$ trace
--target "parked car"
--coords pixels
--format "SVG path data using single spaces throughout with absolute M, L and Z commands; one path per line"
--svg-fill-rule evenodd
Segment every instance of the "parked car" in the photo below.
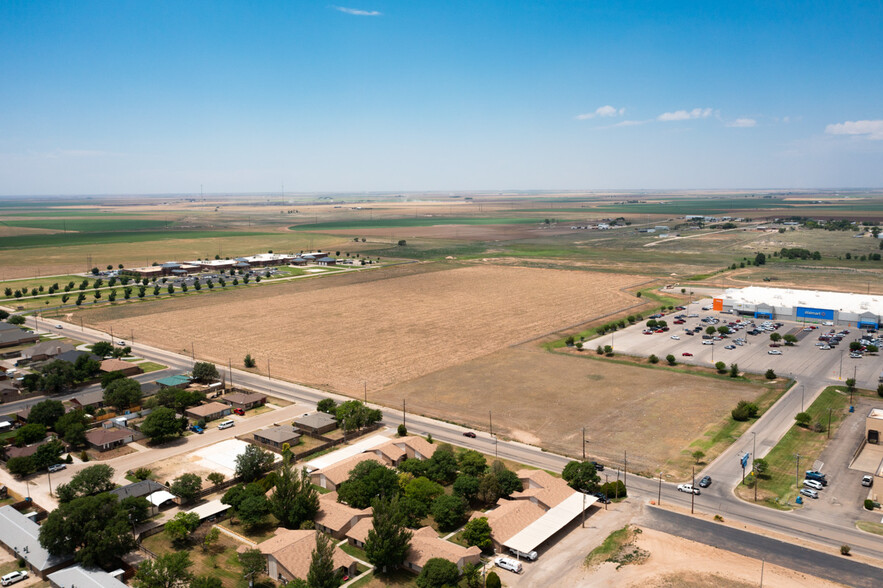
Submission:
M 736 349 L 735 348 L 736 346 L 732 344 L 728 345 L 727 344 L 724 348 L 728 350 Z
M 598 471 L 604 471 L 605 467 L 604 465 L 598 462 L 594 462 L 594 466 L 597 472 Z
M 534 561 L 537 559 L 538 555 L 536 551 L 524 552 L 519 551 L 515 549 L 510 548 L 510 552 L 517 557 L 523 559 Z
M 203 428 L 198 426 L 199 425 L 192 425 L 188 428 L 193 432 L 198 434 L 202 434 L 204 432 Z
M 873 476 L 869 475 L 864 475 L 862 478 L 861 485 L 865 487 L 872 487 L 873 485 Z
M 819 496 L 817 491 L 810 488 L 802 488 L 799 493 L 804 496 L 806 496 L 814 499 L 818 499 Z
M 57 329 L 63 329 L 63 325 L 59 324 L 56 324 L 55 327 Z
M 821 482 L 815 480 L 809 479 L 805 479 L 803 482 L 803 486 L 817 490 L 822 490 L 824 486 Z
M 694 487 L 690 484 L 681 484 L 677 486 L 677 490 L 682 492 L 695 494 L 696 495 L 700 495 L 701 493 L 699 488 Z
M 499 567 L 516 573 L 521 573 L 523 568 L 522 569 L 522 565 L 519 561 L 506 557 L 498 557 L 494 559 L 494 564 Z
M 712 340 L 706 340 L 701 343 L 704 345 L 714 345 L 714 341 Z
M 680 340 L 680 336 L 676 335 L 672 335 L 671 337 L 670 335 L 670 339 L 675 340 Z
M 593 494 L 598 500 L 601 504 L 610 504 L 611 502 L 607 496 L 603 493 L 599 492 Z
M 689 352 L 686 352 L 682 353 L 682 356 L 687 357 L 692 357 L 693 355 L 693 354 Z
M 705 488 L 706 488 L 710 486 L 712 482 L 712 478 L 710 476 L 706 475 L 700 480 L 699 485 L 700 487 Z
M 474 432 L 468 431 L 463 433 L 463 436 L 471 438 L 476 438 L 476 434 Z
M 47 469 L 49 473 L 54 473 L 61 470 L 66 469 L 66 465 L 61 463 L 57 464 L 49 465 Z
M 245 415 L 245 411 L 243 409 L 239 408 L 234 408 L 232 412 L 238 415 L 243 416 Z
M 812 480 L 818 481 L 824 486 L 828 486 L 826 475 L 816 470 L 805 470 L 805 478 Z
M 0 583 L 3 586 L 8 586 L 15 583 L 28 578 L 28 572 L 23 570 L 21 571 L 17 571 L 11 572 L 5 575 L 0 578 Z
M 782 355 L 782 351 L 775 349 L 771 350 L 768 350 L 768 354 L 771 355 Z

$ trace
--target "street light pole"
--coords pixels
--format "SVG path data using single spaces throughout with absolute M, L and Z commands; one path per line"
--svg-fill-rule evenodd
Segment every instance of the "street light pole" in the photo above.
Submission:
M 758 475 L 754 466 L 754 462 L 752 462 L 752 470 L 754 474 L 754 502 L 758 501 L 757 500 L 757 487 L 759 482 Z M 753 439 L 753 458 L 756 462 L 757 459 L 756 448 L 756 432 L 752 431 Z
M 804 405 L 805 389 L 805 385 L 801 384 L 801 412 L 804 412 Z
M 691 489 L 691 514 L 694 514 L 695 491 L 695 466 L 693 466 L 692 480 Z

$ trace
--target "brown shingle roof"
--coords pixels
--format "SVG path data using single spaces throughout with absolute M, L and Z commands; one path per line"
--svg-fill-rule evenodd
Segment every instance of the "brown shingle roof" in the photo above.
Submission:
M 477 562 L 481 552 L 479 548 L 475 546 L 465 548 L 440 538 L 431 527 L 423 527 L 413 532 L 409 551 L 406 556 L 406 561 L 421 568 L 432 558 L 442 558 L 457 564 L 461 558 L 470 557 Z
M 350 471 L 357 465 L 362 462 L 372 460 L 385 465 L 379 457 L 372 453 L 362 453 L 342 461 L 329 467 L 312 473 L 312 475 L 324 474 L 327 480 L 337 486 L 348 479 Z
M 248 404 L 262 401 L 266 399 L 265 395 L 257 393 L 234 393 L 230 394 L 227 394 L 220 398 L 221 401 L 236 404 Z
M 500 499 L 495 509 L 486 513 L 475 512 L 471 518 L 486 517 L 491 528 L 493 539 L 499 543 L 503 543 L 525 528 L 531 523 L 540 518 L 545 512 L 543 508 L 528 500 L 510 500 Z
M 367 517 L 357 522 L 346 534 L 346 538 L 351 538 L 356 541 L 363 543 L 367 540 L 368 533 L 373 527 L 373 517 Z
M 366 517 L 370 520 L 372 512 L 370 508 L 361 510 L 353 508 L 347 505 L 337 502 L 338 494 L 335 492 L 319 495 L 319 509 L 314 519 L 315 522 L 335 532 L 339 532 L 356 516 Z
M 557 478 L 542 470 L 523 469 L 516 472 L 519 478 L 525 486 L 524 491 L 513 493 L 511 497 L 515 499 L 525 499 L 536 498 L 547 510 L 556 506 L 575 492 L 563 479 Z
M 306 579 L 308 574 L 311 561 L 311 555 L 316 546 L 316 530 L 296 530 L 278 529 L 275 536 L 259 544 L 258 547 L 263 554 L 270 555 L 295 578 Z M 355 560 L 335 545 L 333 553 L 333 557 L 335 568 L 344 567 L 349 567 Z M 250 547 L 243 545 L 237 550 L 241 553 Z
M 137 366 L 130 362 L 112 358 L 112 359 L 102 360 L 100 369 L 104 372 L 122 371 L 129 370 Z
M 85 435 L 87 440 L 92 444 L 97 446 L 101 446 L 123 440 L 133 435 L 131 432 L 115 428 L 99 428 L 88 431 Z
M 186 412 L 200 417 L 204 417 L 219 413 L 223 411 L 229 411 L 230 409 L 229 405 L 217 402 L 213 402 L 187 409 Z
M 419 459 L 427 459 L 431 457 L 435 451 L 437 446 L 428 442 L 424 438 L 416 436 L 408 436 L 392 439 L 388 442 L 373 448 L 368 451 L 373 452 L 380 452 L 390 460 L 395 462 L 409 454 L 408 449 L 416 456 L 420 455 Z

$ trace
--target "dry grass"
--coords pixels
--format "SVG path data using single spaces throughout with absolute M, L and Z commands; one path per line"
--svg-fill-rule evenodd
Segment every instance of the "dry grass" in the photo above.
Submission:
M 222 296 L 185 298 L 159 303 L 150 303 L 98 309 L 83 316 L 91 324 L 124 332 L 134 329 L 138 341 L 160 347 L 169 345 L 167 325 L 175 325 L 176 351 L 189 351 L 192 342 L 199 357 L 224 364 L 231 358 L 238 364 L 248 352 L 256 358 L 260 370 L 266 370 L 268 359 L 272 375 L 343 393 L 361 395 L 366 380 L 370 391 L 412 379 L 489 354 L 501 348 L 629 306 L 635 299 L 619 290 L 644 281 L 641 277 L 584 272 L 501 267 L 462 267 L 445 264 L 415 264 L 355 274 L 345 274 L 303 283 L 289 283 L 227 293 Z
M 587 455 L 608 464 L 622 464 L 624 450 L 628 452 L 629 470 L 655 472 L 660 467 L 673 476 L 682 475 L 681 453 L 695 440 L 720 423 L 740 399 L 753 400 L 765 391 L 761 386 L 545 352 L 525 346 L 506 350 L 431 374 L 374 394 L 370 398 L 397 407 L 405 397 L 409 411 L 450 420 L 481 430 L 488 430 L 488 410 L 493 412 L 494 431 L 502 435 L 576 457 L 580 456 L 582 427 L 586 427 Z

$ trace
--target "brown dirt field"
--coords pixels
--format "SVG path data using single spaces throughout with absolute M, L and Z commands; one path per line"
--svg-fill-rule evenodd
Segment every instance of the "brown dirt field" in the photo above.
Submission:
M 605 563 L 592 570 L 582 570 L 579 578 L 568 576 L 573 585 L 612 586 L 654 588 L 715 588 L 719 586 L 738 587 L 756 586 L 760 579 L 761 561 L 649 529 L 643 529 L 637 540 L 637 547 L 650 552 L 650 558 L 642 565 L 626 565 L 617 570 L 614 563 Z M 803 588 L 807 586 L 833 588 L 841 585 L 779 566 L 767 563 L 763 567 L 763 580 L 765 585 L 787 588 Z
M 571 271 L 497 267 L 463 267 L 445 264 L 411 264 L 367 272 L 244 290 L 211 297 L 189 297 L 165 302 L 115 306 L 84 313 L 85 319 L 103 330 L 112 326 L 123 333 L 133 329 L 139 342 L 169 348 L 169 325 L 174 325 L 175 350 L 189 352 L 192 341 L 199 356 L 222 364 L 234 357 L 237 364 L 249 352 L 264 370 L 269 358 L 273 375 L 325 389 L 361 395 L 364 381 L 372 391 L 415 378 L 492 353 L 498 349 L 631 305 L 635 299 L 619 290 L 645 281 L 643 277 Z
M 422 238 L 433 239 L 455 239 L 459 241 L 483 241 L 496 240 L 500 241 L 535 238 L 574 233 L 568 227 L 562 228 L 542 229 L 535 225 L 455 225 L 445 224 L 445 225 L 406 227 L 334 230 L 321 231 L 322 234 L 337 235 L 345 237 L 351 237 L 357 233 L 361 236 L 372 237 L 382 240 L 396 241 L 400 239 Z
M 760 386 L 562 355 L 524 346 L 505 350 L 372 394 L 370 399 L 397 407 L 405 397 L 409 411 L 450 420 L 481 430 L 488 430 L 488 410 L 493 412 L 494 430 L 510 438 L 580 458 L 581 428 L 586 427 L 587 455 L 609 464 L 623 464 L 623 450 L 628 452 L 629 470 L 655 472 L 660 466 L 675 467 L 668 461 L 675 458 L 711 426 L 715 426 L 742 399 L 753 400 L 764 391 Z

